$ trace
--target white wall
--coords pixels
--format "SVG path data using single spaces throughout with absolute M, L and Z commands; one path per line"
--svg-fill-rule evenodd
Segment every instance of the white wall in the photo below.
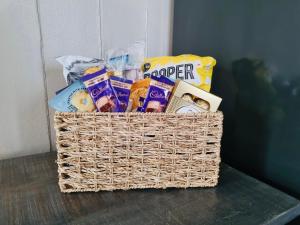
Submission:
M 95 57 L 102 57 L 107 49 L 114 47 L 124 47 L 137 40 L 144 40 L 146 44 L 146 50 L 147 56 L 170 55 L 173 0 L 50 0 L 0 0 L 0 27 L 1 31 L 0 54 L 1 77 L 0 88 L 2 103 L 0 110 L 0 159 L 50 151 L 55 149 L 55 134 L 52 128 L 53 110 L 48 108 L 47 101 L 54 95 L 55 91 L 65 86 L 60 65 L 55 61 L 55 57 L 62 55 L 71 54 Z
M 1 32 L 0 39 L 0 64 L 1 72 L 0 91 L 1 95 L 0 118 L 0 158 L 5 158 L 34 153 L 49 151 L 49 145 L 47 115 L 47 111 L 45 105 L 45 94 L 43 72 L 43 67 L 41 57 L 41 46 L 39 28 L 35 2 L 30 0 L 1 0 L 0 5 L 0 28 Z

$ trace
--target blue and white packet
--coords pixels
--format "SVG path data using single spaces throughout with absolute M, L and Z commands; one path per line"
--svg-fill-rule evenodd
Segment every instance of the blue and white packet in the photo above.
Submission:
M 86 111 L 93 111 L 95 108 L 92 103 L 89 99 L 90 98 L 87 94 L 87 90 L 82 82 L 78 80 L 73 83 L 67 87 L 59 91 L 56 96 L 55 96 L 49 101 L 49 105 L 57 111 L 62 112 L 67 112 Z M 89 110 L 82 109 L 80 106 L 81 106 L 86 109 L 86 107 L 84 103 L 80 104 L 80 100 L 82 100 L 85 99 L 87 104 L 90 104 L 88 108 Z

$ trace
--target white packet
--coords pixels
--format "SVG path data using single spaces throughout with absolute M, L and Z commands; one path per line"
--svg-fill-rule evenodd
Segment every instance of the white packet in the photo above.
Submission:
M 106 53 L 106 59 L 108 66 L 108 70 L 112 70 L 113 71 L 115 76 L 124 77 L 123 75 L 123 71 L 125 70 L 126 65 L 128 61 L 128 53 L 123 49 L 108 49 Z
M 135 69 L 140 69 L 144 61 L 145 55 L 145 43 L 141 41 L 137 42 L 136 42 L 128 47 L 127 50 L 129 57 L 128 56 L 128 61 L 126 65 L 126 70 Z
M 126 49 L 109 49 L 106 53 L 106 57 L 105 57 L 108 64 L 108 68 L 112 70 L 113 70 L 115 75 L 118 76 L 122 77 L 126 79 L 135 80 L 143 79 L 143 73 L 141 69 L 141 67 L 144 61 L 145 49 L 145 43 L 141 41 L 139 41 L 131 45 Z
M 97 66 L 101 68 L 105 67 L 105 61 L 100 59 L 94 58 L 85 57 L 81 56 L 76 56 L 70 55 L 68 56 L 61 56 L 56 58 L 56 59 L 59 63 L 63 65 L 63 73 L 65 80 L 68 85 L 79 79 L 84 75 L 85 70 L 91 67 L 95 67 Z

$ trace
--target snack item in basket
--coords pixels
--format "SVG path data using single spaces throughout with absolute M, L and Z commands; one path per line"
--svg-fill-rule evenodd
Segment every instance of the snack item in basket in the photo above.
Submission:
M 111 85 L 108 74 L 107 73 L 105 68 L 92 74 L 88 74 L 88 75 L 82 77 L 81 79 L 83 82 L 94 102 L 99 112 L 122 112 L 119 101 L 113 88 Z
M 140 97 L 139 99 L 139 103 L 140 105 L 138 106 L 143 106 L 145 98 L 144 97 Z
M 141 69 L 142 68 L 135 68 L 137 69 L 132 69 L 124 70 L 123 72 L 123 76 L 124 78 L 129 79 L 134 81 L 136 80 L 143 79 L 143 73 Z
M 80 79 L 84 74 L 87 69 L 91 67 L 97 67 L 101 68 L 101 69 L 105 67 L 105 63 L 104 60 L 94 58 L 90 58 L 81 56 L 75 56 L 69 55 L 71 56 L 62 56 L 55 59 L 59 62 L 59 63 L 63 65 L 63 74 L 66 82 L 69 84 L 73 83 L 75 81 Z
M 127 50 L 129 56 L 124 73 L 124 77 L 127 79 L 136 80 L 144 79 L 143 72 L 141 69 L 142 65 L 144 61 L 145 55 L 145 43 L 142 41 L 138 41 L 128 47 Z
M 65 112 L 77 112 L 75 111 L 84 112 L 91 112 L 95 110 L 96 108 L 93 102 L 84 85 L 81 81 L 78 80 L 61 91 L 49 101 L 49 105 L 55 109 L 56 111 Z
M 137 107 L 139 106 L 140 98 L 141 97 L 145 98 L 147 93 L 148 88 L 150 84 L 151 79 L 149 78 L 144 78 L 146 79 L 138 80 L 132 84 L 131 90 L 130 99 L 132 102 L 132 111 L 136 111 Z
M 193 102 L 193 98 L 191 94 L 186 93 L 186 95 L 185 93 L 182 97 L 182 99 L 189 102 Z
M 95 67 L 91 67 L 85 70 L 84 75 L 91 74 L 101 70 L 99 66 L 93 66 Z
M 56 91 L 55 94 L 57 95 L 64 90 L 70 86 L 71 85 L 69 85 L 65 87 Z
M 121 77 L 132 80 L 136 80 L 144 78 L 143 77 L 143 72 L 141 71 L 141 67 L 144 60 L 144 56 L 145 46 L 144 42 L 135 42 L 135 43 L 129 46 L 128 48 L 124 49 L 109 49 L 106 53 L 106 58 L 108 65 L 108 70 L 113 72 L 113 75 Z
M 113 72 L 113 75 L 116 76 L 123 77 L 123 71 L 125 70 L 126 64 L 128 60 L 128 54 L 126 54 L 125 50 L 119 49 L 111 49 L 106 52 L 107 56 L 108 70 Z
M 190 84 L 181 80 L 177 80 L 170 99 L 169 103 L 167 107 L 166 112 L 171 113 L 195 113 L 207 111 L 216 112 L 222 100 L 221 98 L 205 91 Z M 185 96 L 189 96 L 188 98 Z
M 208 102 L 203 100 L 199 98 L 195 98 L 194 102 L 199 106 L 201 107 L 199 108 L 201 108 L 208 111 L 210 106 L 209 107 L 209 103 Z
M 129 99 L 131 86 L 132 86 L 132 82 L 133 81 L 122 78 L 114 76 L 111 76 L 110 79 L 111 84 L 115 92 L 120 103 L 120 105 L 122 112 L 125 112 L 127 110 L 128 106 Z
M 136 112 L 142 112 L 142 107 L 144 103 L 145 98 L 141 97 L 140 96 L 139 102 L 139 106 L 137 107 Z
M 128 101 L 128 105 L 126 111 L 127 112 L 131 112 L 132 110 L 132 101 L 130 98 Z
M 84 75 L 85 75 L 89 74 L 94 73 L 100 70 L 100 67 L 96 66 L 97 67 L 91 67 L 86 70 L 85 69 Z M 66 89 L 69 85 L 68 86 L 61 89 L 57 91 L 56 90 L 56 94 L 60 93 L 62 90 Z
M 216 64 L 216 60 L 211 57 L 203 57 L 195 55 L 187 54 L 188 55 L 170 56 L 158 57 L 145 59 L 143 66 L 144 76 L 148 77 L 152 75 L 157 76 L 165 76 L 173 80 L 181 79 L 202 89 L 209 92 L 210 91 L 211 83 L 213 68 Z
M 71 104 L 77 108 L 79 112 L 92 112 L 96 110 L 96 108 L 91 97 L 87 91 L 85 90 L 82 90 L 75 92 L 71 99 Z
M 174 86 L 174 82 L 163 76 L 151 76 L 151 80 L 149 88 L 141 110 L 143 112 L 164 112 L 166 108 L 170 95 Z

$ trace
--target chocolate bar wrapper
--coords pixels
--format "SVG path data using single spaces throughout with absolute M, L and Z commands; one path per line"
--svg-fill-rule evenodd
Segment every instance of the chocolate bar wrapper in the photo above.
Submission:
M 139 100 L 140 105 L 138 106 L 142 107 L 144 103 L 145 99 L 146 98 L 140 97 Z
M 142 112 L 142 107 L 144 103 L 145 98 L 141 97 L 139 99 L 139 104 L 140 104 L 135 111 L 136 112 Z
M 122 108 L 120 107 L 120 103 L 117 97 L 117 95 L 112 86 L 110 82 L 109 77 L 107 73 L 105 68 L 101 70 L 91 74 L 89 74 L 81 78 L 81 79 L 86 87 L 94 102 L 99 112 L 122 112 Z
M 144 103 L 141 109 L 142 112 L 164 112 L 168 103 L 169 98 L 175 83 L 167 78 L 162 76 L 151 76 L 150 86 L 149 87 L 146 98 L 145 97 Z
M 120 105 L 122 112 L 125 112 L 128 106 L 129 99 L 131 86 L 132 86 L 132 80 L 129 80 L 122 78 L 114 76 L 111 76 L 110 79 L 111 84 L 115 92 L 120 103 Z

